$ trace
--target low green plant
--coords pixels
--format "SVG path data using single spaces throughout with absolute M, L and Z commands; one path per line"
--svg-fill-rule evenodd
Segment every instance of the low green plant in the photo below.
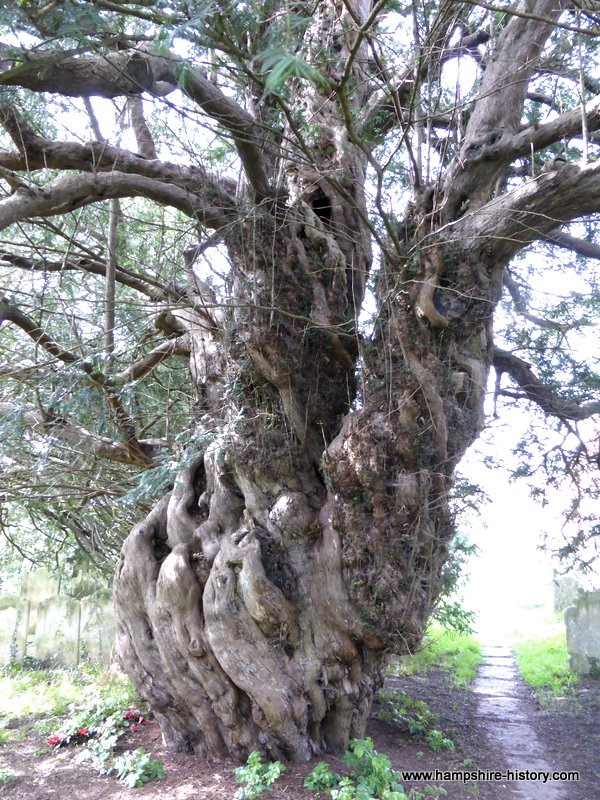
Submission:
M 445 749 L 447 750 L 454 751 L 455 747 L 452 740 L 444 736 L 440 730 L 432 729 L 426 734 L 426 740 L 433 751 L 438 752 Z
M 5 764 L 0 764 L 0 786 L 3 786 L 11 782 L 14 778 L 14 774 Z
M 397 724 L 406 726 L 410 735 L 424 735 L 434 720 L 434 716 L 425 702 L 413 699 L 403 690 L 392 692 L 384 690 L 378 693 L 378 699 L 384 706 L 378 716 L 383 721 L 392 721 Z
M 336 786 L 340 783 L 342 779 L 340 775 L 330 769 L 329 765 L 325 762 L 319 762 L 307 777 L 304 782 L 304 786 L 309 789 L 315 791 L 322 791 Z
M 349 746 L 342 760 L 351 769 L 351 776 L 342 778 L 338 787 L 331 790 L 332 800 L 374 800 L 380 798 L 384 800 L 410 800 L 399 782 L 399 773 L 392 769 L 390 759 L 385 754 L 381 754 L 376 751 L 370 738 L 350 740 Z
M 0 721 L 0 746 L 4 745 L 11 739 L 10 734 L 7 728 L 9 722 L 8 718 Z
M 378 700 L 384 705 L 377 716 L 383 721 L 392 722 L 401 727 L 406 729 L 410 735 L 417 735 L 424 736 L 431 749 L 437 752 L 443 749 L 454 750 L 454 744 L 451 739 L 444 736 L 441 731 L 433 728 L 435 717 L 425 702 L 411 698 L 404 690 L 392 692 L 384 690 L 378 693 Z
M 116 758 L 115 757 L 111 771 L 115 772 L 118 778 L 130 788 L 139 788 L 150 781 L 164 778 L 164 768 L 161 762 L 153 759 L 147 754 L 142 747 L 132 751 L 128 750 Z
M 69 692 L 60 695 L 65 718 L 58 724 L 55 717 L 39 720 L 35 726 L 38 732 L 46 736 L 47 745 L 54 750 L 71 745 L 88 745 L 82 755 L 88 758 L 100 774 L 115 774 L 130 787 L 139 786 L 165 774 L 161 763 L 153 760 L 142 750 L 127 751 L 118 757 L 113 756 L 119 739 L 127 729 L 134 730 L 147 722 L 142 713 L 131 708 L 137 699 L 130 682 L 108 673 L 100 673 L 88 667 L 78 671 L 70 671 L 71 686 L 80 687 L 72 693 L 73 702 L 67 702 Z M 45 675 L 50 686 L 63 680 L 66 670 L 21 670 L 13 668 L 6 677 L 12 681 L 11 688 L 14 697 L 19 698 L 19 690 L 27 695 L 40 684 L 40 676 Z M 45 708 L 55 713 L 59 707 L 56 703 Z M 48 753 L 47 748 L 37 752 L 42 755 Z M 79 690 L 85 686 L 85 693 Z
M 418 791 L 414 794 L 414 798 L 411 794 L 411 800 L 429 800 L 429 798 L 437 799 L 438 798 L 445 797 L 449 794 L 444 787 L 440 786 L 426 785 L 422 791 Z
M 425 800 L 425 798 L 439 798 L 447 794 L 443 787 L 426 785 L 422 790 L 411 789 L 407 794 L 400 782 L 400 774 L 392 768 L 390 760 L 387 755 L 379 753 L 375 750 L 372 740 L 368 739 L 351 740 L 342 761 L 350 769 L 350 774 L 342 777 L 331 769 L 325 762 L 320 762 L 307 777 L 304 783 L 305 787 L 314 791 L 326 791 L 332 800 Z
M 285 770 L 285 766 L 279 761 L 263 764 L 261 754 L 257 751 L 253 751 L 248 757 L 246 765 L 235 769 L 234 773 L 236 781 L 243 785 L 236 792 L 234 796 L 235 800 L 252 800 L 267 792 L 271 792 L 273 783 L 278 779 Z
M 113 714 L 106 718 L 101 725 L 95 731 L 97 737 L 89 741 L 87 748 L 88 756 L 96 770 L 101 774 L 110 774 L 113 770 L 113 761 L 114 751 L 119 738 L 124 733 L 126 721 L 126 717 L 122 714 Z

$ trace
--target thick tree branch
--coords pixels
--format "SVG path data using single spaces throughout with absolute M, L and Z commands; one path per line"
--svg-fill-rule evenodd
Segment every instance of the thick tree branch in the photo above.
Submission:
M 133 466 L 150 466 L 152 462 L 150 453 L 157 448 L 154 443 L 148 445 L 142 440 L 139 446 L 149 453 L 143 457 L 135 454 L 128 445 L 94 433 L 82 427 L 69 422 L 63 418 L 45 414 L 34 409 L 22 410 L 13 403 L 3 402 L 0 406 L 0 418 L 11 415 L 18 416 L 24 424 L 43 435 L 49 434 L 54 435 L 87 452 L 91 455 L 112 461 Z
M 232 220 L 235 207 L 236 185 L 234 181 L 219 178 L 208 173 L 200 166 L 185 166 L 143 157 L 102 141 L 88 143 L 51 141 L 39 136 L 11 104 L 1 103 L 0 108 L 0 123 L 7 131 L 17 146 L 18 153 L 0 153 L 0 168 L 31 171 L 41 169 L 76 170 L 87 172 L 111 172 L 116 171 L 145 177 L 177 186 L 189 193 L 198 196 L 202 193 L 211 198 L 211 206 L 219 208 Z
M 468 212 L 449 229 L 448 235 L 471 242 L 469 248 L 474 252 L 483 248 L 493 248 L 498 263 L 507 264 L 511 257 L 525 245 L 543 237 L 559 225 L 585 215 L 600 211 L 600 161 L 583 167 L 567 164 L 559 169 L 542 174 L 528 181 L 513 191 L 496 198 L 477 211 Z
M 581 135 L 582 121 L 582 110 L 580 106 L 572 110 L 559 115 L 547 123 L 541 125 L 529 127 L 515 135 L 509 143 L 507 141 L 503 155 L 499 147 L 494 150 L 493 146 L 485 152 L 485 157 L 492 158 L 500 156 L 512 158 L 529 155 L 532 151 L 537 151 L 565 138 Z M 586 103 L 586 111 L 587 127 L 589 132 L 600 130 L 600 95 Z
M 586 258 L 596 259 L 600 260 L 600 245 L 596 243 L 580 239 L 560 230 L 556 229 L 540 237 L 544 241 L 576 253 Z
M 118 387 L 139 380 L 152 371 L 160 363 L 174 355 L 189 357 L 190 353 L 190 338 L 188 334 L 184 335 L 164 342 L 142 357 L 132 364 L 126 369 L 116 374 L 110 381 L 111 385 Z
M 530 80 L 536 69 L 542 49 L 565 5 L 567 0 L 538 0 L 534 19 L 529 15 L 512 17 L 498 38 L 494 51 L 488 61 L 460 151 L 446 172 L 443 182 L 441 214 L 444 221 L 451 221 L 457 218 L 467 198 L 472 209 L 479 207 L 488 201 L 496 181 L 506 162 L 482 159 L 482 148 L 495 144 L 504 149 L 518 131 Z M 527 11 L 527 3 L 520 2 L 516 10 Z
M 4 321 L 11 322 L 24 331 L 33 341 L 59 360 L 67 364 L 77 364 L 94 385 L 104 390 L 109 390 L 140 379 L 146 375 L 159 364 L 166 359 L 174 355 L 189 356 L 190 352 L 190 339 L 187 333 L 163 343 L 114 376 L 108 377 L 95 368 L 81 356 L 74 353 L 61 346 L 29 317 L 4 297 L 0 300 L 0 323 Z
M 128 107 L 131 124 L 136 140 L 138 147 L 138 152 L 144 157 L 152 160 L 157 159 L 157 154 L 154 142 L 152 136 L 145 119 L 143 107 L 143 101 L 140 96 L 135 95 L 128 98 Z
M 203 111 L 222 125 L 232 136 L 247 178 L 259 202 L 270 196 L 272 192 L 267 175 L 264 154 L 264 141 L 253 118 L 232 99 L 223 94 L 219 89 L 196 70 L 184 70 L 182 87 L 189 97 L 201 107 Z
M 108 174 L 77 175 L 60 178 L 46 188 L 19 189 L 0 203 L 0 231 L 18 221 L 37 216 L 46 217 L 67 213 L 99 201 L 119 197 L 145 197 L 160 204 L 173 206 L 207 227 L 218 228 L 231 222 L 231 217 L 222 209 L 207 203 L 203 194 L 192 194 L 176 186 L 138 175 L 133 175 L 115 171 Z
M 28 271 L 51 272 L 80 271 L 105 277 L 106 273 L 106 263 L 90 258 L 81 258 L 73 260 L 55 261 L 49 261 L 42 258 L 36 259 L 23 256 L 5 251 L 0 251 L 0 262 Z M 142 293 L 154 302 L 159 302 L 167 300 L 180 300 L 187 296 L 187 290 L 185 286 L 178 287 L 166 286 L 148 276 L 138 275 L 117 266 L 116 280 L 121 284 Z
M 149 91 L 156 81 L 172 79 L 173 66 L 171 60 L 152 56 L 137 50 L 117 50 L 96 55 L 81 55 L 82 50 L 73 51 L 45 50 L 34 51 L 22 48 L 16 48 L 0 43 L 0 52 L 4 69 L 0 74 L 0 85 L 17 86 L 40 92 L 46 91 L 73 97 L 100 96 L 110 98 Z M 17 64 L 11 68 L 5 69 L 8 63 Z
M 559 323 L 533 314 L 529 311 L 527 303 L 520 290 L 519 286 L 510 274 L 509 270 L 505 270 L 503 279 L 505 288 L 507 289 L 513 302 L 514 308 L 521 316 L 539 327 L 564 333 L 589 323 L 584 320 L 568 324 Z
M 32 320 L 18 308 L 8 301 L 5 297 L 0 297 L 0 323 L 4 321 L 11 322 L 24 331 L 35 343 L 43 348 L 52 355 L 65 363 L 70 364 L 82 361 L 80 356 L 64 348 L 59 344 Z
M 493 367 L 499 375 L 506 373 L 520 388 L 528 400 L 536 404 L 546 413 L 564 420 L 570 420 L 577 421 L 586 419 L 600 412 L 600 401 L 581 404 L 561 399 L 545 384 L 535 376 L 529 364 L 512 353 L 495 347 L 493 354 Z
M 164 57 L 137 50 L 130 50 L 73 58 L 72 54 L 58 51 L 36 53 L 4 47 L 4 55 L 15 62 L 19 59 L 21 64 L 0 74 L 0 84 L 18 86 L 36 91 L 44 91 L 79 97 L 101 96 L 112 98 L 125 95 L 138 95 L 145 91 L 154 94 L 162 94 L 178 86 L 209 116 L 231 134 L 247 177 L 259 201 L 269 196 L 271 192 L 265 165 L 263 136 L 251 115 L 234 100 L 224 94 L 198 70 L 190 67 L 181 58 L 174 56 Z

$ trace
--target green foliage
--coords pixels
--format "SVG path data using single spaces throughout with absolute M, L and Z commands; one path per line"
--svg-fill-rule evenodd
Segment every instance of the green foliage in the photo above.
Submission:
M 235 800 L 252 800 L 263 794 L 271 791 L 273 783 L 278 779 L 285 770 L 285 766 L 278 761 L 263 764 L 261 754 L 257 751 L 253 751 L 248 757 L 246 765 L 235 769 L 234 774 L 237 782 L 244 785 L 235 792 Z
M 325 762 L 319 762 L 305 779 L 304 784 L 305 787 L 314 791 L 320 791 L 334 787 L 338 785 L 342 779 L 340 775 L 330 769 L 329 765 Z
M 445 737 L 441 731 L 437 729 L 431 729 L 426 736 L 426 740 L 433 751 L 438 752 L 445 749 L 447 750 L 454 751 L 455 747 L 453 741 L 449 738 Z
M 406 728 L 411 735 L 424 735 L 434 720 L 434 716 L 425 702 L 412 699 L 406 692 L 401 690 L 393 692 L 383 690 L 378 693 L 377 698 L 384 706 L 378 717 L 384 721 L 392 721 Z
M 130 788 L 139 788 L 150 781 L 164 778 L 164 768 L 161 762 L 154 760 L 145 752 L 143 748 L 139 748 L 133 751 L 126 751 L 114 760 L 113 769 L 117 776 L 123 783 Z
M 315 86 L 322 88 L 327 84 L 324 77 L 313 67 L 297 54 L 287 51 L 280 47 L 273 47 L 261 53 L 260 57 L 261 65 L 261 71 L 265 77 L 264 86 L 266 95 L 278 93 L 285 83 L 294 77 L 299 79 L 303 79 Z
M 10 783 L 14 778 L 14 774 L 11 769 L 4 764 L 0 763 L 0 787 Z
M 392 769 L 389 757 L 376 751 L 370 738 L 358 740 L 351 740 L 347 751 L 342 760 L 351 770 L 351 777 L 342 778 L 337 788 L 331 790 L 332 800 L 374 800 L 378 798 L 385 800 L 409 800 L 399 780 L 399 774 Z
M 565 634 L 563 630 L 545 635 L 537 636 L 533 639 L 524 639 L 514 644 L 514 649 L 518 668 L 525 683 L 539 691 L 548 692 L 556 696 L 562 696 L 572 688 L 579 680 L 578 675 L 569 671 Z
M 399 675 L 412 675 L 422 673 L 433 667 L 438 668 L 448 673 L 454 684 L 458 687 L 469 685 L 476 675 L 477 668 L 482 661 L 481 644 L 473 637 L 449 631 L 445 631 L 438 626 L 432 625 L 427 630 L 421 648 L 413 655 L 402 657 L 388 667 L 389 673 Z
M 454 745 L 451 739 L 444 737 L 442 732 L 432 727 L 435 721 L 435 716 L 424 701 L 411 698 L 405 691 L 401 690 L 394 692 L 383 690 L 378 693 L 377 699 L 383 705 L 377 717 L 384 722 L 392 722 L 402 728 L 407 730 L 410 735 L 417 735 L 424 736 L 431 749 L 437 752 L 442 749 L 454 750 Z
M 110 672 L 102 672 L 89 667 L 76 670 L 48 670 L 13 664 L 3 670 L 0 687 L 3 698 L 3 711 L 7 716 L 6 723 L 12 716 L 28 713 L 41 717 L 36 724 L 37 731 L 46 736 L 47 745 L 57 751 L 61 747 L 86 744 L 84 754 L 100 774 L 114 774 L 129 787 L 138 787 L 153 779 L 163 777 L 164 771 L 161 762 L 154 761 L 142 749 L 127 751 L 115 758 L 114 751 L 119 739 L 126 730 L 145 724 L 146 720 L 139 710 L 133 710 L 139 702 L 130 682 Z M 4 732 L 5 721 L 1 720 L 0 734 Z M 56 716 L 64 716 L 57 726 Z

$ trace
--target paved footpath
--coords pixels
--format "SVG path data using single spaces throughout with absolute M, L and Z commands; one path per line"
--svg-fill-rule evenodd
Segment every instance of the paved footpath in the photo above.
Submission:
M 557 766 L 547 762 L 544 756 L 545 746 L 529 723 L 525 701 L 526 697 L 524 686 L 519 676 L 514 657 L 510 649 L 503 646 L 489 646 L 483 645 L 484 658 L 472 688 L 478 696 L 479 716 L 488 721 L 487 730 L 491 740 L 501 751 L 509 769 L 516 771 L 552 772 Z M 568 800 L 568 791 L 564 782 L 546 782 L 526 780 L 511 784 L 524 800 Z

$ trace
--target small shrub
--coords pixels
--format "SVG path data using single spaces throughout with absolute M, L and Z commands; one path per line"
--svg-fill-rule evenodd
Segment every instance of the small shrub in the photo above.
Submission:
M 340 775 L 332 771 L 327 763 L 323 762 L 319 762 L 307 777 L 304 782 L 304 786 L 309 789 L 315 791 L 320 791 L 334 787 L 338 785 L 342 779 Z
M 253 751 L 248 757 L 246 765 L 235 769 L 234 773 L 236 781 L 244 785 L 237 790 L 234 796 L 235 800 L 252 800 L 267 792 L 271 792 L 273 783 L 285 771 L 285 766 L 278 761 L 263 765 L 261 756 L 258 751 Z
M 116 774 L 118 778 L 130 788 L 139 788 L 150 781 L 164 778 L 164 767 L 160 761 L 154 760 L 147 754 L 143 748 L 139 748 L 133 751 L 127 750 L 121 755 L 114 759 L 112 769 Z
M 379 798 L 383 800 L 409 800 L 399 780 L 399 774 L 392 769 L 390 759 L 384 754 L 380 754 L 375 750 L 371 738 L 358 740 L 351 740 L 348 749 L 342 760 L 352 770 L 352 778 L 343 778 L 338 787 L 331 790 L 332 800 L 375 800 Z
M 432 727 L 435 720 L 435 716 L 424 701 L 412 699 L 405 691 L 390 692 L 385 690 L 378 693 L 378 700 L 385 704 L 377 716 L 383 721 L 392 722 L 407 730 L 410 735 L 416 735 L 425 736 L 427 742 L 434 751 L 438 751 L 442 749 L 454 749 L 454 745 L 451 739 L 444 737 L 442 733 Z
M 10 783 L 14 778 L 14 774 L 5 764 L 0 764 L 0 787 Z
M 426 740 L 433 751 L 438 752 L 444 749 L 454 751 L 455 747 L 452 740 L 444 736 L 440 730 L 432 729 L 426 734 Z

